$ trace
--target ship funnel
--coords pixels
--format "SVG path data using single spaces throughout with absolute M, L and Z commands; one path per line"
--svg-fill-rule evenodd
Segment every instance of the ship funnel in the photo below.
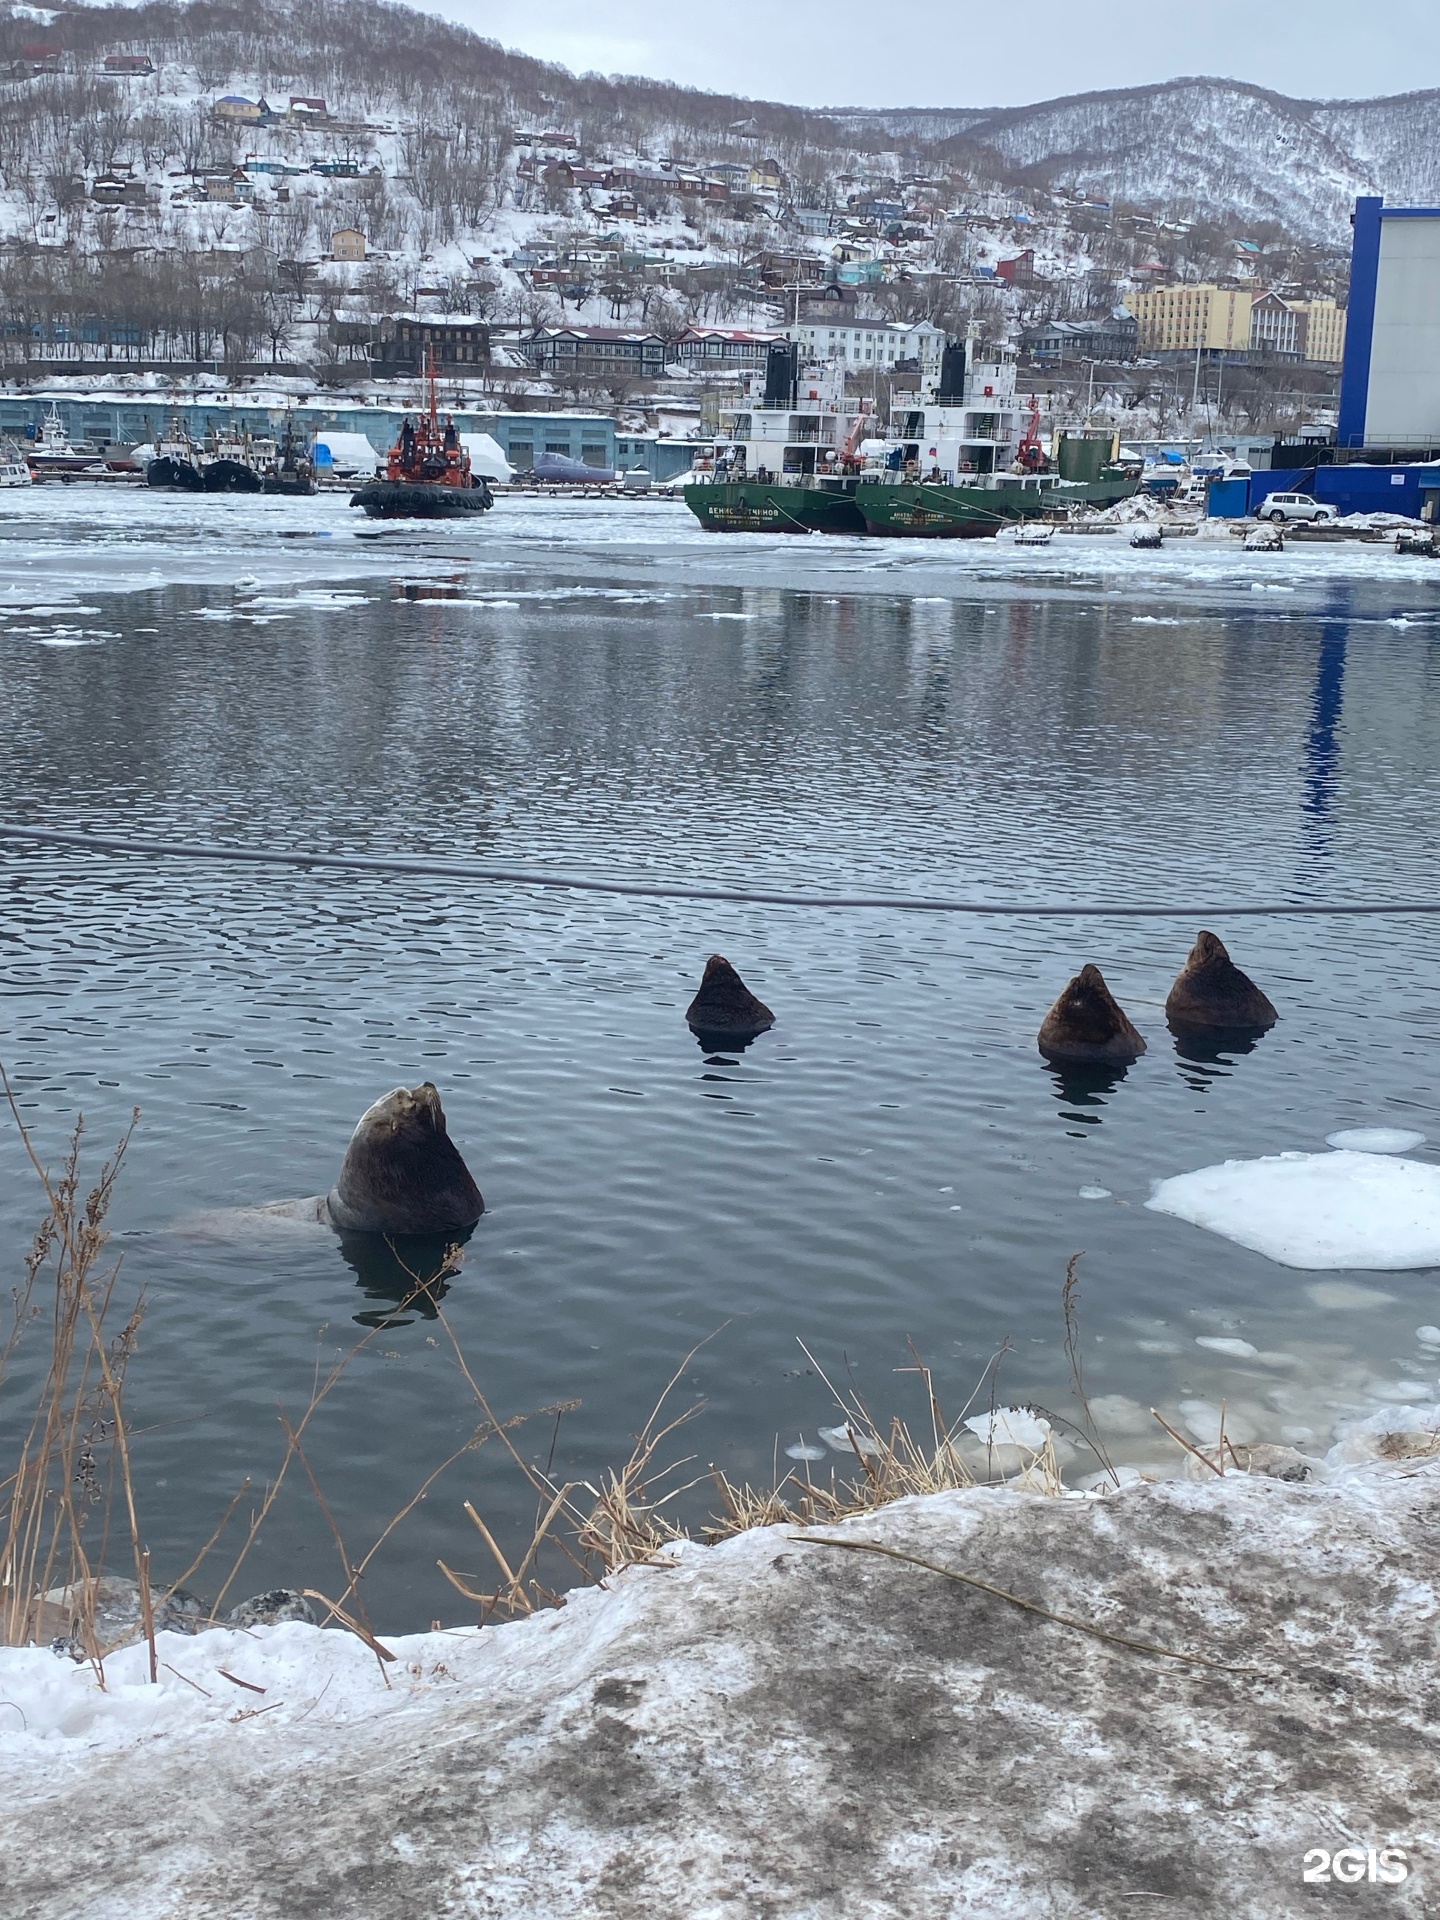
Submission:
M 764 403 L 766 408 L 788 409 L 796 404 L 797 366 L 798 350 L 794 342 L 771 342 L 767 358 Z
M 942 353 L 937 402 L 941 405 L 963 405 L 964 399 L 966 364 L 966 349 L 964 343 L 947 340 Z

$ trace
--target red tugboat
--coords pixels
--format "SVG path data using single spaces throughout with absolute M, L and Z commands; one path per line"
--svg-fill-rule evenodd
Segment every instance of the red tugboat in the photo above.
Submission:
M 487 480 L 474 474 L 451 415 L 439 416 L 433 352 L 427 358 L 428 410 L 414 423 L 408 415 L 403 420 L 398 440 L 389 452 L 385 476 L 364 484 L 352 496 L 350 505 L 361 507 L 369 517 L 455 517 L 487 511 L 494 503 Z

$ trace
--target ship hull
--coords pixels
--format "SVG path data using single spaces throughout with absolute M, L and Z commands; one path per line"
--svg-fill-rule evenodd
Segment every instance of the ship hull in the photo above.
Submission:
M 463 487 L 415 482 L 384 480 L 365 484 L 352 495 L 350 505 L 361 507 L 368 516 L 374 518 L 452 518 L 484 513 L 493 503 L 489 487 L 483 484 Z
M 145 471 L 146 482 L 151 487 L 168 490 L 201 491 L 204 484 L 199 470 L 189 462 L 168 456 L 161 456 L 149 462 Z
M 963 538 L 993 537 L 1002 526 L 1040 516 L 1074 504 L 1102 507 L 1130 497 L 1138 490 L 1138 481 L 1118 477 L 1058 489 L 999 485 L 993 488 L 918 483 L 893 485 L 861 482 L 856 494 L 856 503 L 869 534 L 892 537 Z
M 262 485 L 263 492 L 269 495 L 304 497 L 315 494 L 317 490 L 314 479 L 301 474 L 281 472 L 265 475 Z
M 864 534 L 866 527 L 854 491 L 749 481 L 697 484 L 682 489 L 685 503 L 707 531 L 730 532 Z
M 257 493 L 262 491 L 263 485 L 262 477 L 254 469 L 240 461 L 224 458 L 210 460 L 203 467 L 201 477 L 204 491 L 214 493 Z

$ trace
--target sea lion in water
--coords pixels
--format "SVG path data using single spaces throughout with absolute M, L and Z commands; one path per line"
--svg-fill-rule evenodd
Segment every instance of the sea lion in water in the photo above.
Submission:
M 325 1216 L 339 1232 L 393 1235 L 434 1235 L 472 1228 L 484 1211 L 483 1199 L 458 1150 L 450 1140 L 437 1088 L 428 1082 L 412 1089 L 396 1088 L 379 1099 L 362 1115 L 347 1149 L 338 1177 L 325 1202 Z
M 1221 1029 L 1263 1031 L 1274 1025 L 1280 1016 L 1268 998 L 1231 960 L 1223 943 L 1211 932 L 1202 930 L 1169 994 L 1164 1009 L 1171 1030 Z
M 1087 963 L 1065 988 L 1045 1018 L 1038 1036 L 1038 1051 L 1055 1061 L 1117 1062 L 1134 1060 L 1146 1051 L 1146 1042 L 1114 999 L 1098 967 Z
M 703 1045 L 722 1049 L 728 1044 L 745 1044 L 772 1026 L 775 1019 L 774 1013 L 749 990 L 732 964 L 721 955 L 711 955 L 707 961 L 700 986 L 685 1015 L 686 1021 Z

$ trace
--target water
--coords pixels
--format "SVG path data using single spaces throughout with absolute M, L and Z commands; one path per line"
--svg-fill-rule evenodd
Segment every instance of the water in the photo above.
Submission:
M 955 1412 L 1003 1341 L 1002 1393 L 1070 1409 L 1059 1296 L 1067 1259 L 1079 1250 L 1088 1388 L 1109 1407 L 1121 1458 L 1176 1457 L 1144 1408 L 1227 1398 L 1242 1420 L 1326 1438 L 1337 1416 L 1435 1376 L 1413 1329 L 1437 1318 L 1434 1273 L 1355 1275 L 1366 1305 L 1317 1305 L 1307 1277 L 1142 1207 L 1155 1179 L 1234 1156 L 1320 1147 L 1338 1127 L 1385 1124 L 1440 1137 L 1433 929 L 1426 920 L 1234 920 L 1200 909 L 1249 899 L 1433 897 L 1440 615 L 1424 564 L 1333 545 L 1246 557 L 1224 543 L 1133 555 L 1122 540 L 1060 538 L 1048 549 L 705 537 L 678 505 L 505 501 L 483 524 L 358 535 L 342 495 L 305 502 L 200 501 L 49 488 L 0 498 L 0 764 L 8 818 L 184 838 L 443 857 L 725 886 L 1196 904 L 1177 921 L 969 919 L 651 901 L 415 879 L 183 865 L 0 845 L 0 1053 L 48 1158 L 79 1111 L 98 1147 L 143 1109 L 113 1217 L 125 1280 L 149 1299 L 132 1385 L 145 1528 L 158 1569 L 178 1572 L 246 1474 L 262 1484 L 321 1364 L 376 1328 L 311 1425 L 307 1449 L 353 1559 L 480 1418 L 439 1321 L 393 1310 L 394 1272 L 353 1268 L 326 1232 L 207 1230 L 193 1215 L 325 1190 L 360 1110 L 390 1085 L 433 1078 L 488 1206 L 443 1305 L 473 1375 L 503 1417 L 569 1401 L 553 1463 L 568 1478 L 617 1462 L 693 1343 L 673 1404 L 704 1404 L 684 1439 L 698 1462 L 761 1478 L 838 1416 L 808 1357 L 884 1412 L 919 1413 L 911 1340 Z M 460 1509 L 467 1497 L 509 1538 L 527 1536 L 533 1500 L 496 1441 L 462 1459 L 403 1524 L 366 1581 L 373 1616 L 394 1628 L 467 1616 L 434 1561 L 480 1574 L 486 1553 Z M 1282 1024 L 1248 1053 L 1187 1059 L 1163 1028 L 1163 998 L 1199 924 L 1211 924 L 1281 1008 Z M 1083 960 L 1096 960 L 1151 1047 L 1120 1079 L 1066 1082 L 1039 1062 L 1033 1039 L 1047 1005 Z M 744 1054 L 705 1057 L 681 1017 L 709 951 L 728 953 L 780 1022 Z M 264 1530 L 241 1591 L 281 1580 L 335 1589 L 338 1552 L 300 1475 Z M 0 1135 L 0 1266 L 10 1284 L 38 1211 L 17 1140 Z M 518 1428 L 515 1446 L 545 1461 L 554 1421 Z M 1262 1365 L 1195 1340 L 1240 1339 L 1272 1357 Z

